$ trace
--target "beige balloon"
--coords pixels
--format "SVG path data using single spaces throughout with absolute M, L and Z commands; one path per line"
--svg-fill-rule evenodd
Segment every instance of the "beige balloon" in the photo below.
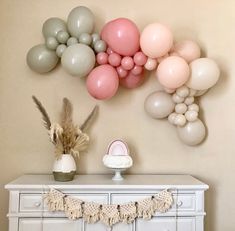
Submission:
M 176 90 L 176 94 L 181 97 L 183 97 L 183 98 L 188 96 L 190 92 L 188 87 L 186 86 L 182 86 L 180 87 Z
M 187 122 L 185 116 L 181 114 L 178 114 L 175 118 L 174 123 L 175 125 L 180 126 L 184 126 L 186 123 Z
M 193 104 L 194 100 L 194 97 L 190 96 L 192 97 L 187 97 L 184 101 L 184 102 L 186 105 L 190 105 Z
M 157 91 L 152 93 L 146 98 L 144 106 L 145 108 L 145 110 L 152 118 L 157 119 L 161 119 L 167 117 L 174 109 L 175 105 L 172 99 L 171 95 L 170 95 L 165 92 L 161 91 Z
M 171 124 L 175 125 L 175 119 L 177 115 L 178 114 L 174 112 L 172 113 L 168 116 L 168 120 Z
M 189 105 L 188 107 L 188 111 L 194 111 L 199 112 L 199 106 L 198 105 L 194 103 L 194 104 Z
M 179 126 L 177 127 L 177 131 L 178 135 L 182 142 L 183 142 L 188 145 L 193 146 L 200 144 L 205 138 L 206 134 L 206 130 L 204 125 L 202 121 L 199 119 L 195 120 L 197 121 L 192 122 L 188 122 L 185 126 L 181 127 Z
M 220 71 L 218 66 L 214 60 L 207 58 L 199 58 L 190 63 L 191 74 L 187 83 L 185 84 L 190 88 L 192 88 L 196 90 L 203 90 L 208 89 L 214 85 L 215 85 L 218 80 L 220 75 Z
M 182 97 L 181 97 L 175 93 L 172 95 L 173 102 L 177 103 L 181 103 L 184 102 L 184 98 Z
M 187 105 L 183 103 L 180 103 L 176 105 L 175 108 L 175 112 L 179 114 L 184 114 L 187 110 Z
M 195 95 L 197 92 L 197 90 L 193 89 L 189 89 L 189 96 L 195 96 Z
M 185 119 L 186 117 L 187 121 L 192 122 L 196 121 L 198 117 L 198 112 L 194 111 L 187 111 L 185 114 Z
M 203 95 L 209 90 L 207 89 L 205 90 L 200 90 L 196 91 L 195 96 L 196 97 L 198 97 Z

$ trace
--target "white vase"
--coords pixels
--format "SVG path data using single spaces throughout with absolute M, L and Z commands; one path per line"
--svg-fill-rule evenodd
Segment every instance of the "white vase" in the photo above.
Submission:
M 62 153 L 61 158 L 57 159 L 54 161 L 53 170 L 53 174 L 56 181 L 72 181 L 76 173 L 76 163 L 72 155 L 70 154 L 63 154 Z

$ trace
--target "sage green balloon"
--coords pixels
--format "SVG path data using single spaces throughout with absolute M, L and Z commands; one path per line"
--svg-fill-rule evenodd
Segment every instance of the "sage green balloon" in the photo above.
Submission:
M 57 64 L 59 59 L 56 54 L 55 51 L 49 50 L 44 44 L 40 44 L 35 46 L 30 49 L 27 55 L 27 63 L 30 68 L 34 71 L 40 73 L 46 73 L 52 70 Z
M 180 139 L 186 144 L 192 146 L 200 144 L 205 138 L 206 134 L 206 130 L 204 125 L 203 122 L 199 119 L 195 120 L 197 121 L 191 122 L 187 122 L 185 126 L 181 127 L 179 125 L 177 128 L 177 132 Z
M 44 38 L 51 37 L 56 37 L 57 33 L 62 30 L 63 31 L 67 31 L 66 23 L 62 19 L 54 17 L 52 18 L 50 18 L 45 21 L 42 28 L 42 31 Z
M 70 37 L 67 41 L 67 46 L 70 46 L 78 43 L 78 39 L 74 37 Z
M 165 92 L 161 91 L 157 91 L 152 93 L 146 98 L 144 105 L 145 109 L 145 110 L 152 118 L 157 119 L 161 119 L 166 117 L 172 113 L 174 109 L 175 105 L 175 104 L 172 99 L 171 95 Z
M 89 74 L 89 73 L 93 68 L 95 64 L 95 59 L 96 61 L 95 55 L 93 51 L 89 46 L 82 44 L 75 44 L 70 46 L 69 46 L 64 52 L 61 58 L 61 63 L 63 68 L 70 74 L 74 76 L 83 77 Z
M 65 44 L 61 44 L 57 47 L 56 52 L 57 56 L 61 58 L 62 54 L 63 54 L 67 47 Z
M 79 42 L 86 45 L 90 45 L 92 41 L 92 39 L 91 35 L 87 33 L 82 33 L 84 34 L 81 34 L 79 38 Z
M 56 49 L 59 44 L 55 37 L 50 37 L 46 38 L 46 47 L 51 50 L 56 50 Z
M 65 44 L 69 38 L 69 36 L 68 32 L 64 31 L 59 31 L 56 36 L 56 38 L 60 43 Z
M 94 46 L 94 49 L 96 53 L 103 52 L 105 51 L 107 47 L 106 44 L 103 40 L 100 40 L 96 42 Z
M 94 46 L 96 42 L 100 40 L 101 39 L 99 34 L 98 33 L 94 33 L 90 36 L 92 36 L 92 46 Z
M 69 14 L 67 20 L 67 24 L 68 30 L 71 36 L 78 38 L 82 33 L 86 33 L 91 34 L 94 28 L 94 16 L 90 9 L 86 7 L 82 6 L 81 6 L 74 8 Z

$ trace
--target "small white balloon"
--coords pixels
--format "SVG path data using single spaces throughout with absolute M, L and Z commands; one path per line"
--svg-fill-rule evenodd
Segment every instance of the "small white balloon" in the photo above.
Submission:
M 188 96 L 190 91 L 188 90 L 190 89 L 186 86 L 182 86 L 180 87 L 176 90 L 176 94 L 181 97 L 183 97 L 183 98 Z
M 198 112 L 194 111 L 187 111 L 185 114 L 185 119 L 186 117 L 187 121 L 192 122 L 196 121 L 198 118 Z
M 189 92 L 189 96 L 195 96 L 195 95 L 197 91 L 198 90 L 192 89 L 190 87 Z
M 188 107 L 188 111 L 192 111 L 199 112 L 199 106 L 198 105 L 194 103 L 194 104 L 189 105 Z
M 176 94 L 173 94 L 172 98 L 175 103 L 180 103 L 184 102 L 184 99 L 185 98 L 181 97 L 175 93 Z
M 180 103 L 176 105 L 175 108 L 175 112 L 179 114 L 184 114 L 187 110 L 187 105 L 184 103 Z
M 177 115 L 177 113 L 173 112 L 175 113 L 171 113 L 168 117 L 168 121 L 172 124 L 175 125 L 175 119 Z
M 181 114 L 177 114 L 179 115 L 176 115 L 174 122 L 175 125 L 180 126 L 184 126 L 186 123 L 187 122 L 185 116 Z
M 186 105 L 190 105 L 193 104 L 194 100 L 194 97 L 190 96 L 192 97 L 187 97 L 184 101 L 184 102 Z

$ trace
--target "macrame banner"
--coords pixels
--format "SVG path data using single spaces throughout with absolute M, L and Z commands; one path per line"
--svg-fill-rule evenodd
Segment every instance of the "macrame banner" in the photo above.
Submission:
M 95 202 L 88 202 L 78 199 L 74 198 L 63 193 L 55 189 L 51 189 L 45 196 L 44 199 L 48 207 L 49 211 L 64 211 L 66 216 L 70 219 L 74 220 L 76 219 L 83 218 L 85 222 L 90 223 L 94 223 L 100 221 L 106 225 L 110 227 L 119 222 L 127 223 L 128 224 L 133 222 L 137 218 L 150 219 L 156 212 L 163 213 L 167 212 L 171 207 L 173 203 L 173 198 L 172 193 L 167 190 L 164 190 L 157 194 L 151 197 L 147 197 L 136 202 L 132 202 L 121 204 L 99 204 Z

